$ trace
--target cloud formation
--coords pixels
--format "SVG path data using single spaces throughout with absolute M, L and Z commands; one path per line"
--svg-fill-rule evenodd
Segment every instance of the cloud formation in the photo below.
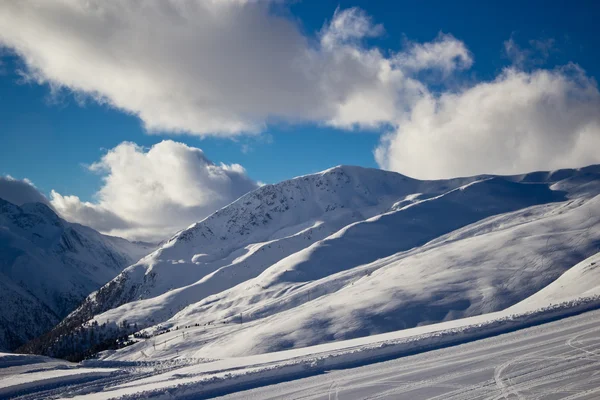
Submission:
M 512 64 L 520 69 L 542 65 L 547 61 L 554 49 L 555 43 L 555 39 L 545 39 L 529 40 L 527 47 L 521 47 L 515 40 L 513 35 L 508 40 L 503 43 L 506 57 L 511 60 Z
M 512 63 L 493 80 L 483 82 L 461 81 L 459 73 L 472 67 L 475 59 L 463 42 L 444 32 L 428 43 L 408 42 L 399 52 L 380 50 L 370 41 L 384 33 L 384 27 L 374 21 L 360 8 L 338 9 L 321 30 L 313 35 L 303 33 L 294 19 L 268 1 L 202 1 L 150 0 L 142 2 L 105 0 L 40 2 L 26 0 L 0 3 L 0 42 L 23 58 L 26 78 L 57 90 L 63 88 L 138 116 L 149 131 L 227 136 L 264 131 L 272 121 L 308 122 L 346 129 L 390 129 L 374 152 L 380 167 L 426 179 L 485 173 L 515 173 L 536 169 L 549 169 L 600 162 L 600 155 L 589 150 L 598 145 L 598 91 L 596 83 L 574 64 L 552 70 L 539 68 L 554 50 L 552 39 L 529 41 L 528 47 L 521 47 L 511 38 L 504 43 L 505 53 Z M 71 210 L 80 207 L 79 217 L 98 211 L 75 199 L 56 196 L 55 202 Z M 114 216 L 103 213 L 107 226 L 114 223 Z
M 492 82 L 479 83 L 455 93 L 447 92 L 437 95 L 429 94 L 420 99 L 400 122 L 396 131 L 383 137 L 380 145 L 374 153 L 380 166 L 416 177 L 428 179 L 470 175 L 482 173 L 513 174 L 540 170 L 582 166 L 600 162 L 600 94 L 595 82 L 574 65 L 556 70 L 537 70 L 530 73 L 508 68 Z
M 65 219 L 86 225 L 105 233 L 133 239 L 154 241 L 163 239 L 199 220 L 255 188 L 257 184 L 248 177 L 243 167 L 237 164 L 216 164 L 209 160 L 200 149 L 172 141 L 162 141 L 147 150 L 133 143 L 125 142 L 107 152 L 100 161 L 91 165 L 90 170 L 103 174 L 103 186 L 96 195 L 97 202 L 83 202 L 77 196 L 61 195 L 55 191 L 51 191 L 51 204 Z
M 49 201 L 33 184 L 30 180 L 26 179 L 21 180 L 8 176 L 0 176 L 0 198 L 16 205 L 20 206 L 26 203 L 33 203 L 38 202 L 49 205 Z
M 423 68 L 451 69 L 456 62 L 469 65 L 470 59 L 463 44 L 449 35 L 438 38 L 434 43 L 414 46 L 406 53 L 387 57 L 375 47 L 365 47 L 363 40 L 381 35 L 384 27 L 373 23 L 365 12 L 357 8 L 337 10 L 330 21 L 314 37 L 304 35 L 294 20 L 274 11 L 271 2 L 154 0 L 146 1 L 65 0 L 48 2 L 24 0 L 16 2 L 0 2 L 0 42 L 18 54 L 26 64 L 25 76 L 32 81 L 66 89 L 139 116 L 148 130 L 223 136 L 262 131 L 269 121 L 304 121 L 328 124 L 345 128 L 378 126 L 393 121 L 397 109 L 403 107 L 423 90 L 423 86 L 410 75 Z
M 439 70 L 447 75 L 457 70 L 466 69 L 470 68 L 474 62 L 471 54 L 463 42 L 459 41 L 451 35 L 440 33 L 434 41 L 422 44 L 416 43 L 409 43 L 405 50 L 394 57 L 394 63 L 405 71 Z

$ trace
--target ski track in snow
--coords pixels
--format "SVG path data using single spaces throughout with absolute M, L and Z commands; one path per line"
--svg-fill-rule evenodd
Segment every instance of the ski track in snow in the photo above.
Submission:
M 218 398 L 223 399 L 329 399 L 337 396 L 341 399 L 424 399 L 448 400 L 455 399 L 476 400 L 527 399 L 543 400 L 556 399 L 597 399 L 600 395 L 600 357 L 595 352 L 600 351 L 600 312 L 596 311 L 508 334 L 461 345 L 356 368 L 333 371 L 321 375 L 230 394 Z

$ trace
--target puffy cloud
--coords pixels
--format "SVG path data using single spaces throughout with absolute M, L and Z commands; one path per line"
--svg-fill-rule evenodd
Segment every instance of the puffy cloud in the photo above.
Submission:
M 26 203 L 40 202 L 49 205 L 48 199 L 36 188 L 30 180 L 26 179 L 21 180 L 8 176 L 0 176 L 0 198 L 19 206 Z
M 394 60 L 397 65 L 407 70 L 417 71 L 434 69 L 438 69 L 447 74 L 460 69 L 467 69 L 471 67 L 473 63 L 473 59 L 471 54 L 463 42 L 458 40 L 451 35 L 440 33 L 434 41 L 422 44 L 416 43 L 409 43 L 408 48 L 403 52 L 397 55 Z
M 330 103 L 334 105 L 334 112 L 325 122 L 330 125 L 341 128 L 371 128 L 386 125 L 395 124 L 399 116 L 427 93 L 429 89 L 417 78 L 420 71 L 438 71 L 445 75 L 455 70 L 468 68 L 472 63 L 471 55 L 462 42 L 450 35 L 440 34 L 434 41 L 420 44 L 408 43 L 406 49 L 386 58 L 377 48 L 362 48 L 356 38 L 372 37 L 382 33 L 383 27 L 379 25 L 373 25 L 371 19 L 359 9 L 349 9 L 344 11 L 336 10 L 333 21 L 323 30 L 321 38 L 322 47 L 330 50 L 328 62 L 323 70 L 327 77 L 326 82 L 335 82 L 337 86 L 347 88 L 347 95 L 339 101 Z M 356 69 L 352 72 L 347 69 L 351 66 Z
M 46 2 L 24 0 L 16 2 L 0 2 L 0 42 L 18 54 L 26 65 L 25 76 L 35 82 L 49 84 L 53 89 L 64 88 L 139 116 L 148 130 L 190 133 L 202 135 L 231 135 L 262 130 L 269 121 L 304 121 L 329 124 L 345 128 L 370 127 L 391 123 L 397 112 L 422 91 L 422 85 L 410 77 L 415 68 L 451 68 L 471 62 L 462 43 L 444 35 L 430 45 L 414 46 L 409 53 L 390 58 L 385 56 L 376 48 L 364 46 L 364 39 L 381 35 L 384 27 L 374 24 L 362 10 L 355 8 L 336 11 L 331 21 L 313 38 L 303 34 L 295 21 L 284 13 L 274 11 L 271 2 L 245 1 L 195 1 L 155 0 L 145 1 L 65 0 Z
M 250 179 L 241 165 L 215 164 L 206 157 L 202 150 L 172 141 L 162 141 L 147 150 L 133 143 L 125 142 L 108 151 L 99 161 L 91 165 L 89 169 L 103 175 L 103 185 L 96 195 L 97 202 L 85 202 L 72 195 L 64 195 L 52 190 L 50 201 L 27 179 L 20 180 L 7 176 L 0 176 L 0 198 L 17 205 L 36 202 L 41 202 L 51 207 L 67 220 L 89 226 L 103 233 L 126 237 L 130 239 L 155 241 L 164 239 L 195 222 L 200 220 L 244 194 L 260 186 Z
M 341 44 L 346 43 L 355 43 L 365 38 L 379 36 L 384 33 L 384 27 L 380 24 L 373 24 L 372 19 L 361 9 L 357 8 L 353 8 L 342 10 L 338 7 L 335 12 L 331 23 L 322 30 L 321 43 L 324 48 L 335 49 Z
M 598 91 L 595 83 L 574 65 L 555 70 L 532 70 L 546 60 L 553 50 L 553 40 L 530 40 L 527 47 L 520 47 L 512 38 L 505 43 L 505 50 L 513 65 L 491 81 L 465 84 L 451 74 L 471 67 L 475 61 L 463 42 L 445 33 L 428 43 L 409 43 L 398 53 L 380 50 L 369 42 L 385 31 L 359 8 L 339 9 L 314 37 L 302 33 L 294 19 L 268 1 L 150 0 L 144 2 L 107 0 L 37 2 L 33 0 L 0 2 L 0 42 L 23 58 L 26 78 L 53 88 L 67 88 L 79 96 L 87 96 L 140 117 L 148 130 L 203 135 L 232 135 L 262 131 L 271 121 L 310 122 L 344 128 L 388 128 L 394 131 L 384 136 L 375 153 L 381 167 L 425 178 L 433 178 L 484 173 L 509 173 L 586 164 L 600 161 L 591 149 L 598 144 Z M 102 193 L 100 203 L 89 205 L 70 197 L 52 197 L 67 210 L 80 209 L 79 219 L 94 218 L 100 208 L 106 225 L 114 226 L 114 217 L 98 206 L 111 195 Z M 109 208 L 130 227 L 134 218 Z M 432 89 L 428 77 L 440 78 Z
M 479 83 L 456 93 L 445 92 L 439 95 L 428 94 L 416 102 L 409 112 L 399 123 L 397 130 L 383 138 L 374 155 L 381 167 L 421 178 L 437 178 L 484 173 L 512 174 L 537 170 L 582 166 L 600 162 L 600 94 L 595 82 L 576 66 L 571 65 L 557 70 L 538 70 L 528 73 L 510 67 L 493 81 Z
M 104 175 L 102 187 L 96 195 L 97 202 L 83 202 L 76 196 L 64 196 L 52 190 L 51 202 L 55 209 L 66 219 L 87 225 L 104 233 L 142 240 L 155 240 L 164 239 L 178 230 L 204 218 L 211 213 L 258 186 L 247 176 L 243 167 L 237 164 L 216 164 L 206 158 L 202 150 L 172 141 L 163 141 L 147 149 L 126 141 L 107 152 L 100 161 L 91 165 L 90 169 Z

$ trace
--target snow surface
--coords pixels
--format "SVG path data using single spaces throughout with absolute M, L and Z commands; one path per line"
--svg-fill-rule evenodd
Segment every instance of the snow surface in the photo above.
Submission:
M 81 309 L 96 314 L 128 302 L 162 296 L 161 300 L 147 304 L 152 309 L 146 317 L 159 321 L 172 316 L 184 306 L 253 278 L 275 263 L 323 239 L 350 224 L 368 219 L 387 211 L 400 199 L 419 191 L 438 195 L 477 178 L 467 178 L 454 181 L 421 182 L 390 172 L 352 167 L 330 169 L 318 174 L 301 177 L 275 185 L 266 185 L 245 196 L 175 236 L 153 254 L 127 269 L 96 295 L 90 297 L 87 305 Z M 139 310 L 145 304 L 135 304 L 134 308 Z M 119 319 L 128 319 L 124 313 Z
M 538 292 L 510 308 L 515 311 L 533 308 L 585 296 L 600 296 L 600 252 L 588 258 L 569 269 L 556 280 L 549 285 Z
M 575 317 L 563 318 L 573 314 L 600 308 L 600 297 L 580 299 L 517 314 L 506 311 L 368 337 L 273 353 L 203 362 L 172 364 L 95 361 L 84 362 L 79 368 L 53 369 L 32 373 L 2 374 L 2 354 L 0 360 L 0 390 L 14 395 L 21 391 L 20 399 L 69 397 L 90 399 L 201 398 L 253 388 L 259 388 L 229 396 L 233 398 L 296 398 L 310 394 L 309 398 L 328 398 L 332 395 L 347 399 L 365 398 L 368 393 L 382 393 L 381 398 L 430 398 L 437 394 L 442 398 L 521 398 L 526 394 L 554 394 L 556 398 L 595 398 L 599 390 L 597 370 L 600 364 L 596 351 L 600 350 L 600 342 L 595 335 L 600 329 L 600 311 L 590 311 Z M 527 327 L 558 318 L 565 319 L 532 328 Z M 27 380 L 27 374 L 35 379 L 24 387 L 18 386 Z M 375 363 L 400 356 L 405 356 L 392 362 Z M 369 379 L 354 379 L 368 371 Z M 463 378 L 467 381 L 451 384 L 446 382 Z M 527 328 L 517 333 L 503 334 L 521 328 Z M 390 374 L 398 375 L 393 381 L 388 380 Z M 468 344 L 449 348 L 445 347 L 464 343 Z M 429 350 L 436 351 L 408 357 Z M 473 340 L 495 336 L 478 342 Z M 356 367 L 371 363 L 368 368 Z M 306 377 L 312 378 L 279 383 Z M 260 387 L 275 383 L 272 387 Z
M 77 224 L 72 224 L 60 219 L 52 209 L 42 203 L 30 203 L 17 206 L 0 198 L 0 349 L 14 348 L 28 340 L 50 329 L 80 304 L 85 297 L 121 272 L 123 268 L 154 250 L 156 246 L 143 243 L 132 243 L 124 239 L 102 235 L 90 228 Z
M 233 393 L 219 398 L 226 399 L 262 400 L 271 399 L 408 399 L 412 400 L 427 399 L 445 400 L 464 399 L 594 399 L 600 398 L 600 362 L 596 354 L 600 349 L 598 314 L 581 316 L 513 333 L 449 348 L 392 360 L 378 364 L 343 370 L 334 370 L 305 378 Z
M 76 368 L 72 369 L 64 369 L 48 370 L 18 375 L 12 375 L 6 378 L 0 380 L 0 396 L 14 396 L 18 394 L 58 384 L 63 385 L 71 383 L 76 383 L 110 375 L 116 370 L 112 369 L 99 369 Z

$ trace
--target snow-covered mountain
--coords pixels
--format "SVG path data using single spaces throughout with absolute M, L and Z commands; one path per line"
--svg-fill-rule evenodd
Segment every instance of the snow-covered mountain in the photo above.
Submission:
M 306 248 L 345 227 L 430 196 L 436 196 L 463 184 L 472 182 L 474 177 L 455 181 L 421 182 L 393 173 L 356 167 L 337 167 L 318 174 L 304 176 L 274 185 L 266 185 L 244 196 L 200 222 L 177 234 L 154 253 L 127 269 L 97 293 L 91 296 L 83 307 L 90 307 L 91 315 L 134 301 L 153 298 L 170 293 L 179 293 L 187 286 L 197 283 L 202 286 L 175 295 L 183 298 L 170 306 L 167 300 L 163 306 L 166 313 L 172 315 L 184 306 L 254 277 L 278 261 Z
M 116 276 L 124 268 L 155 249 L 154 245 L 143 243 L 133 243 L 121 238 L 105 236 L 90 228 L 66 222 L 44 203 L 30 203 L 18 206 L 0 198 L 0 349 L 11 349 L 49 330 L 78 306 L 85 297 Z
M 259 188 L 174 236 L 163 247 L 132 265 L 90 297 L 62 323 L 61 334 L 99 326 L 148 327 L 143 334 L 155 334 L 170 328 L 199 326 L 167 346 L 158 348 L 155 341 L 143 341 L 109 356 L 115 359 L 190 357 L 215 357 L 260 353 L 374 334 L 501 310 L 515 304 L 542 289 L 574 265 L 599 251 L 600 229 L 600 166 L 511 176 L 481 176 L 435 181 L 419 181 L 395 173 L 356 167 L 340 166 L 326 171 Z M 50 355 L 62 355 L 54 349 Z

